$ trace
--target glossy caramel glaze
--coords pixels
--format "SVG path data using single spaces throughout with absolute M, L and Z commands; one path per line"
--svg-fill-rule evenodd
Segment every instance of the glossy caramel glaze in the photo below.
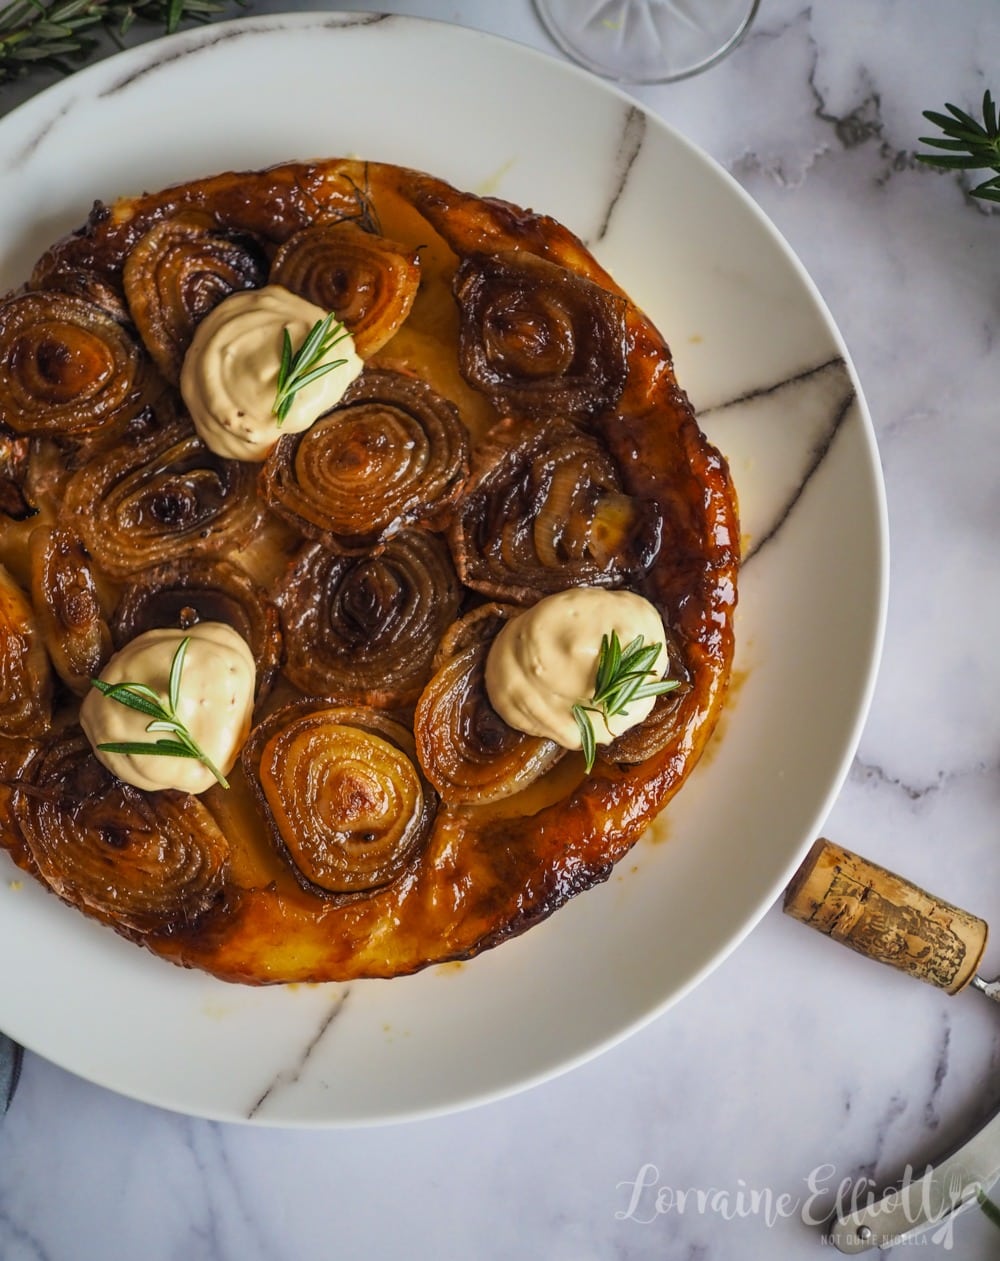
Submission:
M 695 766 L 720 712 L 731 668 L 739 534 L 735 498 L 725 461 L 701 433 L 688 400 L 675 381 L 669 350 L 657 331 L 571 233 L 554 221 L 496 200 L 467 195 L 424 173 L 348 159 L 284 165 L 261 173 L 231 173 L 98 207 L 82 230 L 54 246 L 36 265 L 29 287 L 72 294 L 122 320 L 132 338 L 122 272 L 131 250 L 154 226 L 179 214 L 208 216 L 221 233 L 251 238 L 270 261 L 283 243 L 307 227 L 350 220 L 419 254 L 420 286 L 405 323 L 372 358 L 373 365 L 419 377 L 455 406 L 470 437 L 473 475 L 490 447 L 486 434 L 502 420 L 534 434 L 551 420 L 577 424 L 612 457 L 624 494 L 645 505 L 659 523 L 659 547 L 623 580 L 653 601 L 662 613 L 686 686 L 657 706 L 651 719 L 610 746 L 588 776 L 578 754 L 568 754 L 525 790 L 486 805 L 437 805 L 428 839 L 390 884 L 344 898 L 318 895 L 290 864 L 261 813 L 258 788 L 237 768 L 230 791 L 214 788 L 200 798 L 229 842 L 230 853 L 218 893 L 190 922 L 169 917 L 161 927 L 137 932 L 134 922 L 115 927 L 175 963 L 248 984 L 400 976 L 434 963 L 471 956 L 529 928 L 608 874 Z M 536 401 L 519 411 L 516 391 L 489 392 L 470 384 L 459 358 L 461 319 L 453 288 L 458 269 L 500 257 L 535 256 L 613 295 L 614 330 L 625 363 L 575 417 L 539 415 Z M 248 532 L 225 541 L 225 559 L 247 571 L 267 593 L 278 590 L 290 560 L 304 545 L 293 526 L 268 513 Z M 38 439 L 33 494 L 43 521 L 61 516 L 62 464 L 81 463 L 101 442 L 88 432 L 89 450 Z M 2 790 L 17 800 L 40 790 L 30 783 L 45 734 L 11 748 L 4 765 L 29 787 Z M 0 538 L 0 558 L 23 583 L 26 530 L 11 521 Z M 128 580 L 119 567 L 95 575 L 109 622 Z M 285 677 L 257 709 L 260 720 L 303 694 Z M 9 822 L 2 840 L 20 866 L 38 875 L 24 837 Z M 55 726 L 73 725 L 75 700 L 62 695 Z M 460 614 L 476 607 L 489 592 L 465 589 Z M 428 528 L 448 531 L 452 506 Z M 412 707 L 388 715 L 411 726 Z M 152 440 L 140 431 L 133 445 L 143 451 Z

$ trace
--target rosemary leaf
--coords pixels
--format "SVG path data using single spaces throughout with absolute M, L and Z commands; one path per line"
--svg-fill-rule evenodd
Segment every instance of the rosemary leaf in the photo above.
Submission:
M 997 108 L 990 91 L 985 91 L 982 104 L 983 122 L 978 121 L 965 111 L 949 102 L 944 108 L 949 112 L 925 111 L 923 116 L 943 132 L 943 137 L 921 137 L 919 142 L 941 152 L 916 154 L 917 160 L 927 165 L 944 170 L 966 170 L 991 169 L 996 174 L 969 190 L 972 196 L 989 201 L 1000 201 L 1000 186 L 997 181 L 1000 176 L 1000 131 Z
M 103 751 L 121 754 L 134 755 L 153 755 L 190 758 L 195 760 L 199 755 L 178 742 L 161 740 L 154 742 L 111 742 L 98 744 L 97 748 Z
M 580 733 L 581 743 L 586 769 L 588 773 L 592 770 L 596 760 L 596 738 L 593 726 L 589 716 L 589 712 L 583 705 L 575 704 L 571 711 Z
M 155 691 L 143 683 L 127 682 L 112 684 L 93 678 L 92 683 L 106 698 L 152 718 L 145 730 L 151 733 L 165 732 L 176 738 L 144 742 L 112 742 L 99 744 L 97 748 L 102 751 L 132 755 L 171 756 L 198 759 L 224 789 L 230 787 L 226 778 L 195 740 L 177 713 L 181 700 L 182 674 L 190 637 L 184 636 L 171 659 L 167 698 L 164 702 Z
M 119 43 L 136 20 L 160 25 L 165 33 L 173 33 L 185 21 L 206 21 L 219 15 L 226 7 L 226 0 L 46 0 L 13 0 L 0 6 L 0 86 L 44 64 L 66 73 L 96 50 L 101 32 L 112 35 Z M 246 0 L 235 0 L 242 6 Z
M 290 335 L 287 327 L 283 330 L 282 347 L 275 398 L 272 410 L 279 428 L 286 418 L 299 391 L 323 375 L 344 364 L 346 360 L 341 359 L 325 363 L 322 362 L 333 347 L 348 335 L 343 325 L 336 321 L 336 314 L 332 312 L 314 324 L 297 351 L 293 353 Z
M 602 636 L 593 695 L 588 701 L 575 703 L 570 710 L 579 730 L 586 769 L 590 773 L 596 761 L 597 741 L 591 715 L 596 713 L 608 729 L 608 719 L 626 714 L 630 705 L 638 700 L 652 698 L 676 689 L 680 681 L 656 678 L 655 663 L 661 649 L 660 643 L 644 645 L 643 636 L 638 634 L 624 649 L 615 630 Z
M 91 683 L 106 697 L 153 718 L 161 716 L 162 708 L 156 693 L 140 684 L 122 684 L 110 685 L 94 678 Z

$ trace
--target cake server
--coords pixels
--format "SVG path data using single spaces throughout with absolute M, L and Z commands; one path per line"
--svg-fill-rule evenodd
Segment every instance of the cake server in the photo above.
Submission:
M 1000 1003 L 1000 978 L 986 981 L 978 972 L 989 934 L 987 922 L 938 898 L 897 875 L 822 838 L 814 844 L 785 892 L 784 912 L 873 960 L 888 964 L 954 995 L 969 987 Z M 946 1233 L 956 1215 L 978 1202 L 980 1196 L 1000 1178 L 1000 1108 L 968 1142 L 928 1166 L 923 1176 L 886 1193 L 881 1198 L 849 1212 L 839 1211 L 828 1226 L 828 1239 L 841 1253 L 854 1254 L 903 1242 L 929 1230 Z

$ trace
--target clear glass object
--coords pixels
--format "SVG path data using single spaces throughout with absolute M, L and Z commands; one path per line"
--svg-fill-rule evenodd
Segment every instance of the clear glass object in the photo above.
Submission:
M 687 77 L 708 68 L 732 50 L 743 36 L 757 11 L 759 0 L 533 0 L 539 16 L 551 36 L 568 56 L 594 73 L 626 83 L 658 83 Z

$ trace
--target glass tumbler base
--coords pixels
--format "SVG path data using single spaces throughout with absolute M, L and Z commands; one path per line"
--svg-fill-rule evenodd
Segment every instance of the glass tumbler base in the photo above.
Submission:
M 536 11 L 552 38 L 568 56 L 594 73 L 625 83 L 657 83 L 688 77 L 712 65 L 735 47 L 754 18 L 760 0 L 534 0 Z

